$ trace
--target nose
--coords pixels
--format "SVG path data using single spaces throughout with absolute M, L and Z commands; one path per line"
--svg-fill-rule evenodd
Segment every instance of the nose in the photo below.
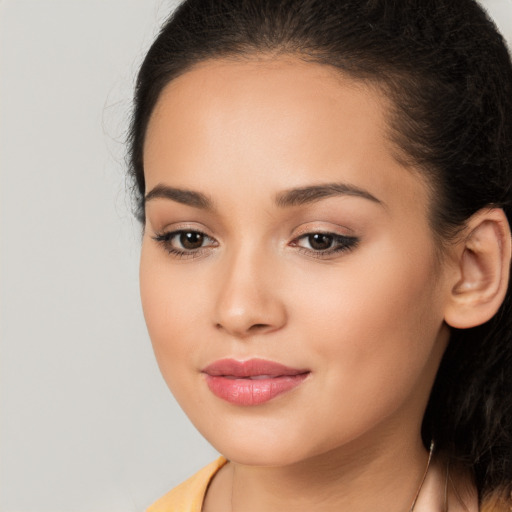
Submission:
M 214 317 L 215 327 L 235 337 L 242 339 L 257 334 L 271 333 L 284 327 L 287 321 L 287 313 L 285 305 L 280 295 L 280 286 L 277 278 L 278 270 L 272 262 L 249 251 L 244 251 L 232 256 L 223 263 L 223 269 L 217 274 L 218 291 L 215 304 Z

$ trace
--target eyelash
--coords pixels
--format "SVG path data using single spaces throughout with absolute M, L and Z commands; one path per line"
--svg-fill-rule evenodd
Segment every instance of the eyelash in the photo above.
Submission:
M 172 240 L 176 237 L 189 234 L 195 234 L 204 237 L 204 240 L 209 240 L 215 242 L 211 246 L 215 247 L 217 243 L 214 239 L 210 237 L 203 232 L 197 230 L 187 229 L 182 229 L 164 233 L 156 234 L 153 238 L 155 241 L 163 246 L 169 254 L 179 259 L 192 259 L 201 256 L 208 247 L 209 246 L 202 246 L 196 249 L 178 249 L 172 245 Z
M 203 232 L 196 230 L 181 229 L 165 233 L 159 233 L 152 237 L 157 243 L 161 244 L 170 255 L 179 259 L 191 259 L 199 257 L 210 247 L 216 247 L 218 244 L 215 240 Z M 301 235 L 290 242 L 290 246 L 298 248 L 299 252 L 318 259 L 327 258 L 333 255 L 354 249 L 359 244 L 359 239 L 355 237 L 336 234 L 331 232 L 313 231 Z M 199 247 L 195 249 L 179 249 L 172 245 L 172 240 L 177 237 L 190 234 L 203 237 L 205 241 L 213 242 L 208 245 Z M 299 241 L 309 239 L 309 244 L 311 247 L 311 237 L 319 235 L 331 238 L 331 244 L 334 246 L 321 250 L 299 246 Z
M 300 252 L 309 256 L 316 258 L 327 258 L 330 256 L 354 249 L 359 244 L 359 239 L 356 237 L 341 235 L 332 232 L 314 231 L 299 236 L 292 241 L 291 245 L 298 248 Z M 323 250 L 317 250 L 300 246 L 298 243 L 301 240 L 307 240 L 316 235 L 319 235 L 331 238 L 331 242 L 333 246 Z M 309 244 L 311 245 L 311 240 L 309 240 Z

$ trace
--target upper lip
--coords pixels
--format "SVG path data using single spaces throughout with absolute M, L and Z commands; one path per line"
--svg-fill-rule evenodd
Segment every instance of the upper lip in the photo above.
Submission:
M 291 376 L 309 373 L 309 370 L 303 369 L 292 368 L 276 362 L 260 359 L 251 359 L 243 361 L 239 361 L 234 359 L 221 359 L 210 364 L 201 371 L 211 376 L 228 376 L 242 378 L 259 376 L 263 375 L 268 377 Z

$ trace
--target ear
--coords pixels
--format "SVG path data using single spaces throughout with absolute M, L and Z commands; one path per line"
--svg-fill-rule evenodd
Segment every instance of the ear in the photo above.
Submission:
M 447 324 L 455 328 L 463 329 L 480 325 L 491 319 L 496 313 L 504 300 L 508 286 L 511 258 L 511 231 L 503 209 L 493 208 L 480 210 L 468 220 L 464 238 L 455 248 L 455 266 L 453 270 L 453 278 L 449 297 L 445 311 L 445 320 Z

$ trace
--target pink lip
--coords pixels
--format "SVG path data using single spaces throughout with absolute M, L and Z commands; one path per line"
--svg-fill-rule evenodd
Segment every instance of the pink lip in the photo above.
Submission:
M 308 370 L 291 368 L 275 362 L 259 359 L 252 359 L 245 361 L 237 361 L 233 359 L 225 359 L 214 362 L 203 369 L 208 387 L 216 396 L 233 404 L 246 406 L 262 404 L 296 387 L 306 379 L 310 372 Z

